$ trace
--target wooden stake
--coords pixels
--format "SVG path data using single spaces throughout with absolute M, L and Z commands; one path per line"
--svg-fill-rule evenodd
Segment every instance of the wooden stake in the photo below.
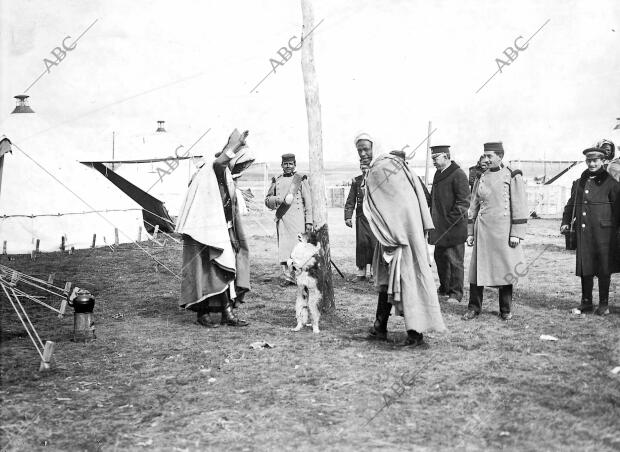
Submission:
M 7 240 L 3 241 L 3 250 L 2 254 L 5 255 L 7 254 L 7 241 L 5 241 Z
M 35 250 L 35 254 L 39 254 L 40 246 L 40 239 L 36 239 Z
M 93 323 L 92 313 L 74 313 L 74 342 L 85 342 L 96 339 L 95 333 L 94 322 Z
M 142 230 L 142 226 L 139 226 L 138 230 L 138 234 L 137 241 L 140 242 L 141 242 Z
M 64 292 L 67 296 L 70 295 L 70 292 L 72 284 L 71 282 L 66 282 L 64 290 Z
M 118 246 L 119 244 L 119 233 L 118 228 L 114 228 L 115 238 L 114 245 Z
M 48 278 L 48 284 L 53 284 L 55 276 L 55 273 L 51 273 Z
M 310 183 L 312 203 L 313 222 L 322 250 L 319 266 L 318 285 L 322 295 L 320 306 L 322 312 L 334 312 L 335 308 L 332 275 L 330 264 L 330 249 L 327 218 L 327 205 L 323 159 L 321 111 L 319 92 L 319 87 L 314 64 L 313 44 L 314 34 L 314 16 L 311 0 L 301 0 L 303 22 L 301 60 L 308 125 Z
M 65 243 L 66 239 L 64 235 L 61 237 L 61 241 L 60 250 L 64 252 L 65 250 Z
M 93 234 L 93 236 L 91 248 L 95 248 L 96 240 L 96 234 Z
M 59 311 L 58 318 L 62 318 L 64 316 L 66 309 L 67 304 L 67 300 L 65 299 L 63 299 L 60 306 Z
M 43 357 L 41 362 L 39 371 L 46 371 L 50 370 L 51 365 L 55 346 L 55 343 L 51 341 L 46 341 L 44 346 Z
M 159 224 L 155 225 L 155 226 L 153 234 L 153 238 L 156 240 L 158 235 L 159 229 Z

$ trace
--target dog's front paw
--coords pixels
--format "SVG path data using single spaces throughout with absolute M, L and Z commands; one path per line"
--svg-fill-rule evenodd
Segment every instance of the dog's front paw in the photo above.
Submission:
M 299 324 L 294 328 L 291 328 L 291 330 L 292 332 L 296 332 L 301 330 L 302 326 L 303 325 Z
M 316 334 L 320 333 L 320 331 L 318 327 L 313 327 L 313 333 Z

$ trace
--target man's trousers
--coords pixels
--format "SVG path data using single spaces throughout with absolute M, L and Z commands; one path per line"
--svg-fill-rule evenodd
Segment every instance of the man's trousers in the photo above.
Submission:
M 446 294 L 450 297 L 461 301 L 463 297 L 464 279 L 464 263 L 465 245 L 461 244 L 455 246 L 447 247 L 435 246 L 434 257 L 440 282 L 439 293 Z
M 480 313 L 482 308 L 484 286 L 478 286 L 474 284 L 470 284 L 470 295 L 468 309 L 475 312 Z M 513 289 L 513 285 L 503 285 L 499 287 L 499 301 L 500 313 L 506 314 L 510 313 Z

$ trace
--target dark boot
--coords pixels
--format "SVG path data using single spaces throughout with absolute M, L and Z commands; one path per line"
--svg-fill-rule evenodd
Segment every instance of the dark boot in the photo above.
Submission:
M 249 324 L 247 321 L 239 319 L 238 317 L 234 315 L 233 310 L 233 302 L 229 299 L 226 303 L 222 312 L 221 324 L 231 326 L 239 327 L 248 326 Z
M 581 304 L 578 309 L 583 313 L 592 313 L 594 309 L 593 308 L 592 296 L 593 286 L 593 276 L 581 276 L 582 293 L 582 297 Z
M 605 316 L 610 314 L 608 303 L 608 300 L 600 300 L 599 305 L 596 309 L 595 314 L 601 316 Z
M 610 276 L 598 276 L 599 290 L 599 305 L 595 312 L 595 314 L 602 316 L 609 315 L 610 313 L 608 303 L 609 293 L 611 278 Z
M 392 306 L 388 301 L 388 296 L 387 292 L 379 292 L 376 314 L 376 319 L 373 325 L 370 329 L 368 338 L 374 340 L 387 340 L 387 326 Z
M 400 345 L 410 347 L 419 347 L 426 344 L 423 339 L 423 334 L 418 332 L 414 330 L 407 330 L 407 339 Z

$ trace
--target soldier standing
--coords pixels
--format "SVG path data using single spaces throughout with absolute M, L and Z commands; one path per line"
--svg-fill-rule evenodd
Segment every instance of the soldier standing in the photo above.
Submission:
M 265 200 L 266 205 L 270 210 L 275 210 L 279 261 L 282 267 L 282 285 L 295 284 L 295 278 L 289 273 L 286 263 L 294 246 L 298 243 L 298 234 L 311 229 L 313 223 L 310 190 L 306 175 L 296 173 L 296 161 L 294 153 L 283 154 L 281 166 L 283 170 L 283 174 L 273 179 Z
M 345 224 L 349 227 L 353 227 L 352 217 L 355 209 L 356 253 L 356 265 L 358 269 L 356 280 L 361 281 L 366 279 L 367 266 L 369 269 L 372 263 L 374 250 L 376 245 L 376 240 L 373 235 L 366 217 L 363 212 L 364 192 L 362 185 L 366 174 L 368 170 L 368 165 L 364 163 L 359 165 L 363 173 L 353 179 L 346 203 L 344 212 Z
M 471 205 L 469 211 L 467 246 L 474 246 L 470 264 L 469 276 L 470 282 L 470 298 L 467 312 L 463 316 L 463 320 L 470 320 L 478 316 L 481 311 L 484 286 L 499 287 L 499 302 L 501 319 L 506 320 L 512 319 L 511 308 L 514 276 L 520 265 L 526 268 L 521 242 L 525 237 L 528 214 L 527 199 L 524 181 L 520 170 L 513 171 L 502 164 L 504 152 L 502 142 L 484 143 L 484 154 L 488 169 L 477 180 L 473 188 Z

